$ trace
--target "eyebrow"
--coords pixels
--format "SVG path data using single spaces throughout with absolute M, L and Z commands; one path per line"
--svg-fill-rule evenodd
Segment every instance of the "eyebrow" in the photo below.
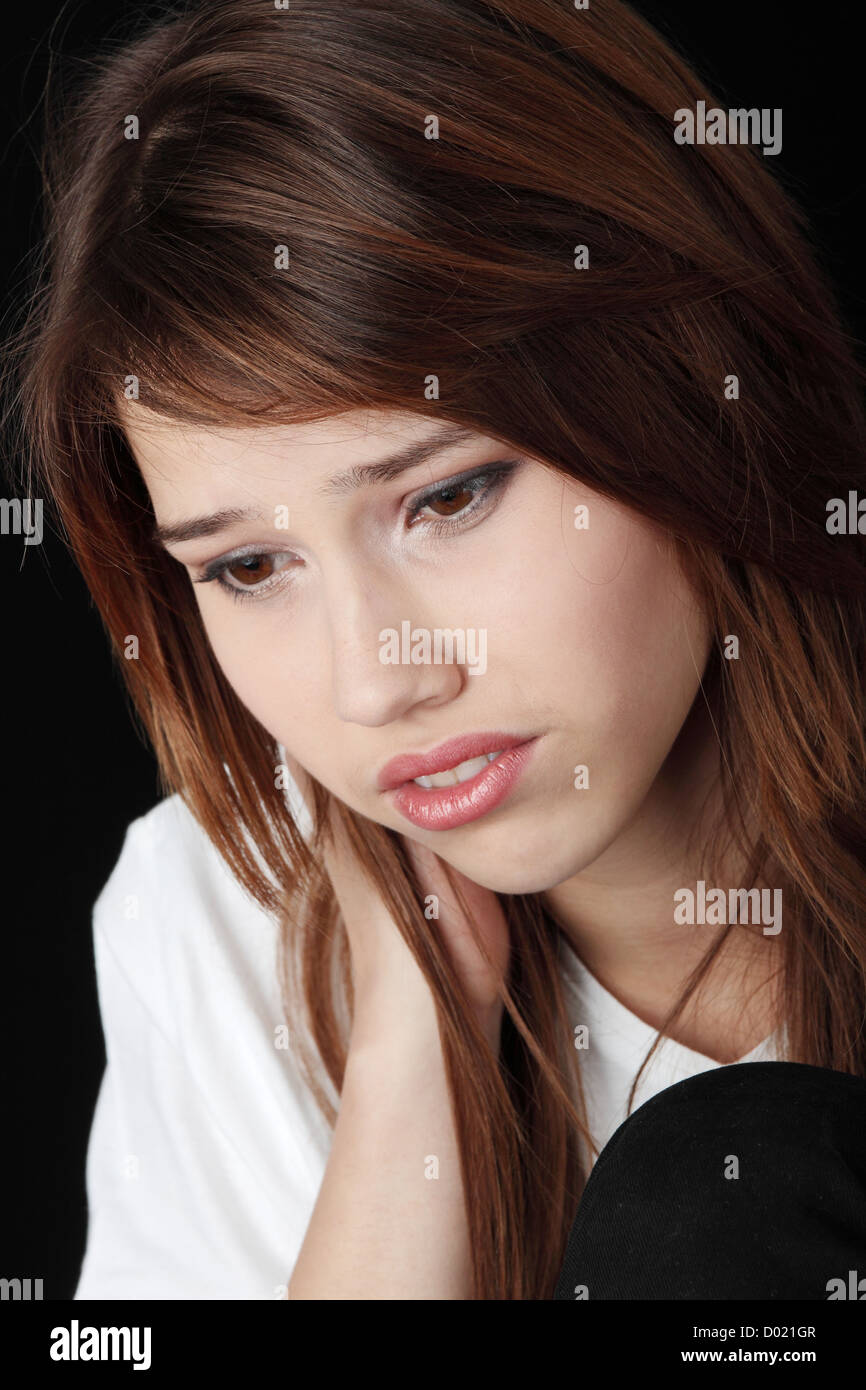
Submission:
M 356 465 L 342 473 L 335 475 L 319 489 L 320 494 L 328 496 L 343 496 L 364 487 L 390 481 L 402 473 L 451 448 L 481 437 L 476 430 L 457 425 L 449 425 L 438 430 L 432 435 L 412 443 L 386 458 L 370 464 Z M 215 535 L 239 522 L 263 520 L 265 513 L 252 509 L 228 508 L 209 514 L 153 527 L 152 538 L 164 546 Z

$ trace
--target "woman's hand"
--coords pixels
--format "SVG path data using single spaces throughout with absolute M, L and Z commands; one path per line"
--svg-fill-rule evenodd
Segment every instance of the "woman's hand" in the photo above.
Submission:
M 333 884 L 350 943 L 359 1030 L 367 1016 L 376 1029 L 418 1023 L 419 1012 L 430 1014 L 432 997 L 429 986 L 377 890 L 367 878 L 350 846 L 340 819 L 331 816 L 332 839 L 324 853 L 326 868 Z M 431 930 L 440 933 L 472 1007 L 495 1052 L 498 1052 L 502 1007 L 497 988 L 507 972 L 510 952 L 508 927 L 496 894 L 451 867 L 450 872 L 464 897 L 475 928 L 489 956 L 488 961 L 474 939 L 468 916 L 461 910 L 442 863 L 433 850 L 403 835 L 402 839 L 416 873 Z M 309 809 L 312 805 L 308 776 L 303 768 L 286 754 L 287 765 Z
M 466 913 L 461 909 L 447 877 L 442 860 L 429 847 L 402 836 L 424 895 L 433 895 L 439 918 L 431 920 L 431 929 L 440 932 L 472 1006 L 484 1026 L 491 1024 L 498 1030 L 503 1008 L 498 987 L 507 974 L 510 955 L 509 929 L 496 893 L 479 885 L 451 865 L 449 871 L 466 904 Z M 477 944 L 470 925 L 469 917 L 489 957 L 489 961 Z
M 339 817 L 332 816 L 333 839 L 324 856 L 349 938 L 354 984 L 353 1022 L 336 1123 L 324 1179 L 290 1281 L 290 1299 L 467 1299 L 473 1295 L 472 1257 L 461 1151 L 433 993 L 375 886 L 368 881 L 349 844 Z M 496 990 L 509 961 L 508 927 L 495 894 L 456 874 L 471 917 L 491 957 L 489 964 L 474 942 L 467 917 L 460 911 L 440 860 L 432 851 L 403 837 L 424 897 L 435 895 L 438 916 L 429 917 L 430 930 L 440 932 L 495 1057 L 499 1051 L 502 1006 Z M 307 775 L 293 760 L 288 765 L 309 808 L 312 803 Z

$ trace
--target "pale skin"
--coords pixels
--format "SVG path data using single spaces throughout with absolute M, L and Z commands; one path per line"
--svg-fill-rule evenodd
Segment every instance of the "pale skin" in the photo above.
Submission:
M 161 527 L 232 509 L 250 509 L 256 517 L 225 523 L 217 533 L 167 540 L 167 549 L 188 571 L 215 656 L 243 702 L 282 745 L 303 791 L 308 772 L 351 809 L 404 835 L 425 887 L 443 900 L 437 923 L 494 1051 L 502 1017 L 497 987 L 508 966 L 509 941 L 496 893 L 544 893 L 587 967 L 622 1003 L 651 1025 L 659 1025 L 711 940 L 709 927 L 685 929 L 672 920 L 673 892 L 695 881 L 697 866 L 686 854 L 686 835 L 712 805 L 718 767 L 717 742 L 699 693 L 711 641 L 705 618 L 663 535 L 646 520 L 487 436 L 463 438 L 393 477 L 325 491 L 337 474 L 375 464 L 446 427 L 412 414 L 357 412 L 310 424 L 250 430 L 183 428 L 128 403 L 124 423 Z M 452 1116 L 432 995 L 400 932 L 338 838 L 327 862 L 349 935 L 356 998 L 345 1083 L 326 1174 L 291 1280 L 290 1298 L 462 1299 L 470 1296 L 470 1252 Z M 493 729 L 538 739 L 531 763 L 505 802 L 473 821 L 452 829 L 422 829 L 408 822 L 377 787 L 377 772 L 394 754 L 425 752 L 449 737 Z M 743 931 L 671 1035 L 718 1062 L 742 1057 L 777 1026 L 772 989 L 777 940 Z M 380 633 L 408 619 L 415 627 L 487 630 L 488 670 L 474 677 L 458 664 L 382 664 Z M 452 900 L 439 860 L 455 869 L 493 963 L 485 963 Z M 204 572 L 229 557 L 225 582 L 249 596 L 238 601 Z M 577 765 L 589 768 L 590 789 L 574 789 Z M 428 1155 L 439 1158 L 439 1180 L 423 1176 Z M 457 491 L 430 502 L 430 488 L 448 483 Z M 575 506 L 587 508 L 588 527 L 574 527 Z

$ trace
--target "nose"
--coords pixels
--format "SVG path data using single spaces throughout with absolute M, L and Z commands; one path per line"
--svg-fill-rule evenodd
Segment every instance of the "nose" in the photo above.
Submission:
M 328 624 L 331 637 L 333 703 L 337 715 L 343 721 L 375 728 L 405 716 L 414 706 L 444 704 L 457 697 L 464 685 L 467 672 L 457 663 L 412 662 L 401 659 L 411 655 L 411 644 L 405 641 L 406 630 L 425 630 L 424 604 L 416 590 L 408 591 L 390 571 L 383 572 L 366 565 L 361 573 L 349 573 L 342 568 L 338 584 L 328 594 Z

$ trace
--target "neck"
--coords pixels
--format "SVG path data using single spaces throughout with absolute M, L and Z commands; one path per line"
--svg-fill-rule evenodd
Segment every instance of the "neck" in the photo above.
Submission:
M 702 852 L 719 823 L 721 790 L 719 748 L 709 711 L 700 695 L 641 808 L 609 848 L 590 866 L 545 894 L 545 902 L 583 963 L 607 990 L 651 1027 L 661 1028 L 697 966 L 724 932 L 724 926 L 679 924 L 674 921 L 675 891 L 694 886 L 702 876 Z M 735 1061 L 765 1039 L 776 1026 L 775 978 L 779 963 L 778 937 L 762 935 L 760 926 L 739 925 L 732 927 L 704 982 L 668 1032 L 676 1040 L 717 1061 Z M 706 886 L 744 887 L 745 857 L 732 846 L 717 862 L 718 883 Z

